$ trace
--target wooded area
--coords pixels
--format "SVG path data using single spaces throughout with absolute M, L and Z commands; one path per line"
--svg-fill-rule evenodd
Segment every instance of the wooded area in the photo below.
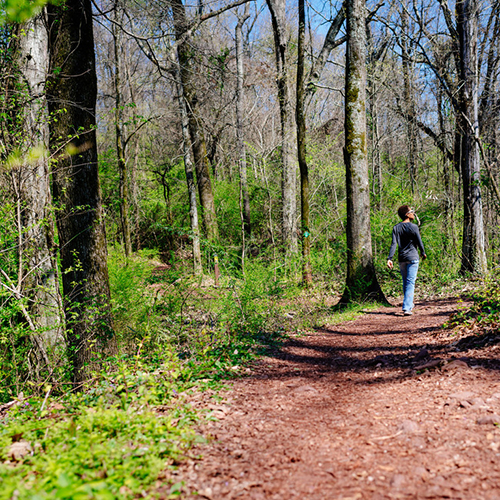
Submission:
M 360 14 L 348 13 L 351 4 L 321 4 L 298 8 L 273 0 L 267 6 L 249 2 L 189 6 L 179 1 L 146 8 L 121 1 L 111 3 L 65 2 L 65 7 L 47 7 L 29 21 L 2 26 L 2 150 L 3 229 L 2 278 L 4 300 L 16 311 L 6 324 L 28 324 L 37 369 L 49 362 L 46 351 L 66 338 L 77 381 L 84 366 L 89 366 L 89 349 L 117 351 L 109 309 L 106 245 L 121 245 L 126 259 L 146 248 L 159 252 L 162 262 L 181 266 L 199 276 L 213 273 L 213 255 L 217 254 L 225 273 L 244 278 L 246 260 L 260 260 L 295 281 L 295 262 L 302 260 L 304 284 L 348 270 L 344 300 L 383 296 L 375 277 L 376 262 L 383 261 L 396 205 L 411 200 L 418 208 L 434 269 L 447 269 L 484 275 L 498 257 L 497 217 L 498 189 L 498 2 L 457 2 L 455 7 L 444 2 L 357 6 Z M 297 253 L 297 241 L 302 245 L 302 258 Z M 342 102 L 346 105 L 345 132 Z M 15 320 L 19 307 L 24 318 Z
M 422 286 L 435 290 L 495 276 L 500 255 L 499 209 L 500 199 L 500 0 L 436 0 L 312 2 L 225 0 L 210 2 L 102 0 L 70 0 L 49 3 L 2 0 L 0 7 L 0 380 L 0 403 L 10 401 L 21 393 L 41 396 L 82 389 L 121 363 L 137 366 L 137 358 L 191 360 L 210 350 L 218 363 L 233 347 L 236 337 L 259 338 L 289 328 L 282 315 L 300 297 L 320 297 L 321 305 L 382 303 L 399 294 L 399 277 L 385 268 L 397 208 L 403 203 L 415 206 L 428 258 L 421 272 Z

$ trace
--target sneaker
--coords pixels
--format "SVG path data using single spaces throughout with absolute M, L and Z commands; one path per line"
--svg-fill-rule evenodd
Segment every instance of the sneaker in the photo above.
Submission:
M 406 316 L 411 316 L 413 314 L 411 310 L 407 311 L 403 311 L 403 315 Z

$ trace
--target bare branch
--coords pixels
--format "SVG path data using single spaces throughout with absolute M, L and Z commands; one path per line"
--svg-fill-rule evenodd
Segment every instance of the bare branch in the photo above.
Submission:
M 445 18 L 446 23 L 451 36 L 456 42 L 459 38 L 455 27 L 453 23 L 453 15 L 450 9 L 446 0 L 438 0 Z
M 312 66 L 312 67 L 306 80 L 306 91 L 308 95 L 307 101 L 309 102 L 316 87 L 320 87 L 317 83 L 326 64 L 330 54 L 334 49 L 346 42 L 347 36 L 336 39 L 345 20 L 345 2 L 344 2 L 332 22 L 325 38 L 324 44 Z M 366 21 L 367 24 L 372 21 L 378 11 L 384 4 L 384 0 L 380 0 L 374 9 L 367 14 Z
M 126 147 L 129 142 L 141 128 L 150 122 L 158 118 L 161 118 L 161 115 L 156 115 L 150 117 L 142 122 L 134 131 L 129 134 L 127 138 L 124 142 L 124 147 Z
M 345 20 L 345 5 L 343 4 L 331 24 L 327 34 L 322 48 L 311 69 L 307 79 L 307 88 L 315 80 L 319 79 L 320 75 L 323 70 L 330 53 L 336 47 L 340 45 L 336 39 L 337 36 Z M 346 37 L 342 37 L 342 44 Z
M 198 26 L 203 22 L 209 19 L 217 16 L 233 8 L 254 0 L 239 0 L 235 2 L 227 5 L 217 10 L 208 13 L 201 16 L 196 20 L 193 21 L 190 27 L 191 30 L 194 29 L 195 25 Z

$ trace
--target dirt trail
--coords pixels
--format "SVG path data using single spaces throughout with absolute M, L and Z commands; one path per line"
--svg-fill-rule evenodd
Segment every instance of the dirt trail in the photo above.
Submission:
M 366 499 L 405 498 L 500 499 L 500 429 L 492 422 L 500 420 L 500 364 L 496 347 L 459 352 L 440 327 L 457 307 L 455 299 L 419 303 L 413 317 L 397 316 L 398 308 L 385 308 L 365 314 L 359 319 L 293 339 L 281 350 L 261 361 L 249 377 L 235 381 L 224 402 L 213 410 L 218 420 L 208 428 L 215 441 L 199 450 L 203 458 L 182 465 L 171 480 L 184 481 L 189 495 L 211 499 Z M 427 371 L 415 370 L 430 362 L 439 365 Z

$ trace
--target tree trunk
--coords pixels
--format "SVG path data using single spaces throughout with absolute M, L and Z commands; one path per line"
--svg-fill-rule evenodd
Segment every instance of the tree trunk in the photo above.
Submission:
M 134 224 L 135 233 L 134 237 L 136 250 L 140 250 L 141 245 L 140 234 L 140 214 L 138 182 L 138 170 L 140 150 L 140 136 L 135 133 L 134 142 L 134 149 L 132 165 L 130 172 L 130 194 Z M 131 81 L 129 69 L 129 65 L 126 65 L 126 70 L 127 86 L 130 93 L 131 102 L 135 105 L 137 101 L 135 93 L 135 88 Z M 132 115 L 132 122 L 136 123 L 138 119 L 136 109 L 134 105 Z
M 366 112 L 365 108 L 366 70 L 365 60 L 366 56 L 365 0 L 348 0 L 346 9 L 347 25 L 347 44 L 345 102 L 345 136 L 344 157 L 346 169 L 347 219 L 347 284 L 340 304 L 346 304 L 353 301 L 369 300 L 386 302 L 376 277 L 372 253 L 370 218 L 370 204 L 367 147 Z
M 184 162 L 189 198 L 189 212 L 192 236 L 193 252 L 193 258 L 194 274 L 197 276 L 202 276 L 202 265 L 200 243 L 200 239 L 196 193 L 191 156 L 189 145 L 189 120 L 182 90 L 182 85 L 180 79 L 180 72 L 176 71 L 174 74 L 177 90 L 181 123 L 183 143 L 183 152 Z
M 242 27 L 244 23 L 249 17 L 249 8 L 250 4 L 246 2 L 243 16 L 239 17 L 235 30 L 236 53 L 237 73 L 236 104 L 236 128 L 240 183 L 240 204 L 242 208 L 243 229 L 244 233 L 247 237 L 251 237 L 250 201 L 249 197 L 247 177 L 246 152 L 245 147 L 243 129 L 243 103 L 244 99 L 243 90 L 244 73 L 243 60 Z
M 285 27 L 286 15 L 286 0 L 267 0 L 271 16 L 275 46 L 275 50 L 277 73 L 278 98 L 280 110 L 281 138 L 282 187 L 282 241 L 284 249 L 295 253 L 297 249 L 296 218 L 296 168 L 293 158 L 291 144 L 291 138 L 292 132 L 290 102 L 288 87 L 288 74 L 287 63 L 288 51 Z
M 57 208 L 56 213 L 70 359 L 73 366 L 73 377 L 76 384 L 89 377 L 92 368 L 98 368 L 103 356 L 115 353 L 117 348 L 111 321 L 106 238 L 99 186 L 95 112 L 97 91 L 91 0 L 67 0 L 63 6 L 48 5 L 50 67 L 47 89 L 48 106 L 50 117 L 50 146 L 56 163 L 52 172 L 54 200 Z
M 198 109 L 198 99 L 193 81 L 195 69 L 192 63 L 193 51 L 185 37 L 188 24 L 184 5 L 181 0 L 170 0 L 175 29 L 176 39 L 178 43 L 178 54 L 180 66 L 180 75 L 183 93 L 186 104 L 190 136 L 195 166 L 199 195 L 202 208 L 202 216 L 208 241 L 216 241 L 218 237 L 218 227 L 215 210 L 205 138 L 201 123 L 201 119 Z
M 411 73 L 412 71 L 410 47 L 408 41 L 408 13 L 404 7 L 401 14 L 403 33 L 401 39 L 401 52 L 402 62 L 404 107 L 405 113 L 407 138 L 408 156 L 408 169 L 410 180 L 411 192 L 414 193 L 417 179 L 417 153 L 418 149 L 416 129 L 414 123 L 414 118 L 416 114 L 415 107 L 415 98 L 412 85 Z
M 298 11 L 299 11 L 297 76 L 296 93 L 296 114 L 298 158 L 300 173 L 301 199 L 301 225 L 302 259 L 303 282 L 306 287 L 312 283 L 312 275 L 310 255 L 309 206 L 309 182 L 308 167 L 306 159 L 306 127 L 304 111 L 305 104 L 304 65 L 305 39 L 305 0 L 299 0 Z
M 367 78 L 369 108 L 369 112 L 371 124 L 371 148 L 372 152 L 371 156 L 372 166 L 372 192 L 376 200 L 378 210 L 382 210 L 382 166 L 380 146 L 379 118 L 378 105 L 378 100 L 377 96 L 378 90 L 375 73 L 377 65 L 377 59 L 375 49 L 372 45 L 372 38 L 369 23 L 366 26 L 367 40 L 369 47 L 368 51 L 369 55 Z
M 20 270 L 19 282 L 22 295 L 29 297 L 29 312 L 33 319 L 43 352 L 41 358 L 47 354 L 51 364 L 56 363 L 64 346 L 64 341 L 61 331 L 61 304 L 57 276 L 57 268 L 54 247 L 54 222 L 51 213 L 51 202 L 49 164 L 47 152 L 48 144 L 48 120 L 47 105 L 44 94 L 45 82 L 49 65 L 48 36 L 44 10 L 43 12 L 18 28 L 18 65 L 28 97 L 28 102 L 24 110 L 23 131 L 22 131 L 25 153 L 31 152 L 32 161 L 21 166 L 15 173 L 22 209 L 19 252 L 23 263 Z
M 464 218 L 462 252 L 461 273 L 485 274 L 487 270 L 481 194 L 480 157 L 479 145 L 478 106 L 478 61 L 477 57 L 478 41 L 478 5 L 477 0 L 462 0 L 457 2 L 456 6 L 460 56 L 460 77 L 461 81 L 459 99 L 460 113 L 458 122 L 460 134 L 460 159 L 464 199 Z
M 442 153 L 442 166 L 444 194 L 443 211 L 445 223 L 444 227 L 445 237 L 443 240 L 443 244 L 445 251 L 448 250 L 448 245 L 452 248 L 454 248 L 455 239 L 454 222 L 454 202 L 452 177 L 453 171 L 450 162 L 446 154 Z M 445 117 L 443 112 L 444 96 L 443 88 L 439 87 L 437 93 L 436 100 L 437 98 L 439 133 L 439 140 L 443 142 L 446 140 L 446 134 Z
M 120 28 L 112 23 L 112 34 L 113 38 L 115 71 L 114 75 L 115 97 L 115 135 L 119 177 L 120 220 L 126 258 L 129 258 L 132 252 L 130 220 L 129 222 L 129 178 L 127 164 L 125 154 L 126 143 L 123 135 L 124 119 L 121 78 L 121 67 L 122 33 Z M 121 23 L 123 16 L 118 15 L 121 9 L 116 1 L 114 7 L 114 18 L 117 23 Z

